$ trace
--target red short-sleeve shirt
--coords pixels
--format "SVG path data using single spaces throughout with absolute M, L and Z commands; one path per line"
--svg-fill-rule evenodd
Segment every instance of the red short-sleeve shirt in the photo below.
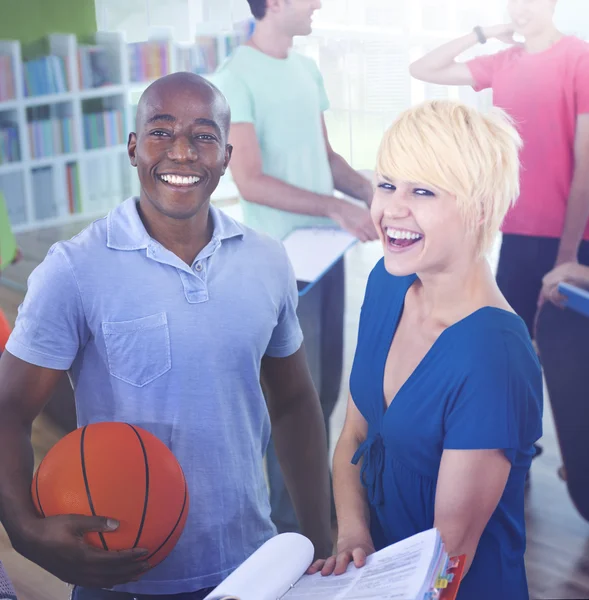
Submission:
M 589 112 L 589 44 L 575 37 L 569 36 L 562 38 L 548 50 L 540 53 L 529 53 L 520 47 L 513 47 L 493 55 L 479 57 L 467 62 L 475 82 L 474 89 L 478 91 L 488 88 L 492 88 L 494 105 L 504 109 L 515 121 L 524 143 L 521 155 L 521 194 L 514 208 L 509 211 L 502 228 L 503 233 L 560 238 L 563 231 L 567 203 L 571 188 L 574 166 L 574 146 L 577 115 Z M 589 240 L 589 223 L 584 238 Z

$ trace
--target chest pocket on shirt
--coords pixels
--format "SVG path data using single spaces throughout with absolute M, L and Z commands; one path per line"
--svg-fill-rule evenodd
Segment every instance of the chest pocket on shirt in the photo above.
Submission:
M 166 313 L 160 313 L 133 320 L 120 322 L 102 322 L 102 330 L 105 340 L 109 371 L 112 376 L 137 387 L 142 387 L 150 383 L 171 369 L 171 360 L 170 339 Z

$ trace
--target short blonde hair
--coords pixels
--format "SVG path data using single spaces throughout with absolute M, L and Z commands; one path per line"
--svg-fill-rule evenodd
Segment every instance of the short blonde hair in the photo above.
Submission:
M 385 134 L 380 147 L 377 160 L 377 172 L 390 179 L 429 184 L 455 196 L 470 233 L 478 237 L 478 250 L 484 255 L 490 248 L 508 210 L 519 196 L 519 153 L 522 141 L 511 120 L 503 110 L 495 108 L 487 115 L 462 103 L 448 100 L 434 100 L 415 106 L 401 114 Z

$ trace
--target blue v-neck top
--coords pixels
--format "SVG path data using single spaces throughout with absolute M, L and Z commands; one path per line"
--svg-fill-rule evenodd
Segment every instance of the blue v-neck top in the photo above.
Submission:
M 361 314 L 358 341 L 350 383 L 352 398 L 368 424 L 368 436 L 352 460 L 362 462 L 361 477 L 370 503 L 372 536 L 377 549 L 433 527 L 436 485 L 443 450 L 502 449 L 512 466 L 503 495 L 482 536 L 470 570 L 461 585 L 459 599 L 495 600 L 501 598 L 516 600 L 528 598 L 524 561 L 525 541 L 524 496 L 525 478 L 535 452 L 533 444 L 542 435 L 542 405 L 543 385 L 540 365 L 523 321 L 513 313 L 491 307 L 482 308 L 443 331 L 386 409 L 383 388 L 385 362 L 403 310 L 405 295 L 417 276 L 395 277 L 386 272 L 382 259 L 370 274 Z

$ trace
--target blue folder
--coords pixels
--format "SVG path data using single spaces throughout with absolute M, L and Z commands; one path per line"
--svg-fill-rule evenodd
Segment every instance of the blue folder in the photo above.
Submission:
M 561 283 L 559 286 L 559 291 L 566 299 L 565 307 L 575 311 L 585 316 L 589 317 L 589 290 L 582 289 L 566 283 Z

